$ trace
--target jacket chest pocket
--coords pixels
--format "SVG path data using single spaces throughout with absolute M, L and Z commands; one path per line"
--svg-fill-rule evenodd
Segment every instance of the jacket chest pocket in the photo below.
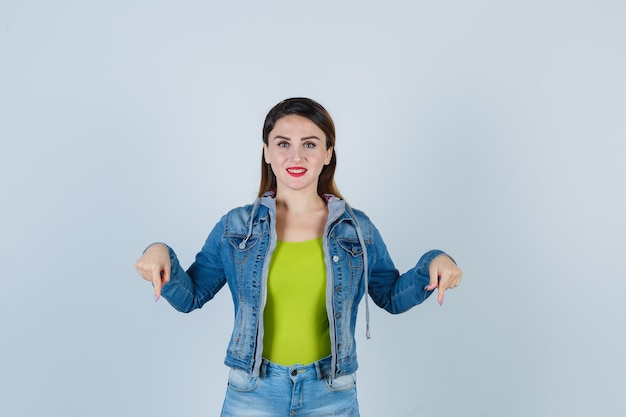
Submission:
M 259 246 L 259 237 L 253 235 L 247 238 L 243 235 L 235 235 L 227 237 L 230 245 L 230 251 L 231 259 L 234 260 L 237 265 L 240 266 L 250 260 L 252 256 L 255 256 L 258 250 L 257 246 Z
M 363 248 L 358 240 L 339 239 L 338 243 L 342 253 L 340 257 L 346 261 L 347 261 L 351 269 L 355 269 L 360 270 L 363 268 Z

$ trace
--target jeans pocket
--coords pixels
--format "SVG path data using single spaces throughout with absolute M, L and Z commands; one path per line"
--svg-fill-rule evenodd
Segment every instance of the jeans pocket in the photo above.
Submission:
M 355 388 L 356 384 L 356 377 L 355 373 L 350 374 L 342 376 L 334 379 L 326 379 L 326 385 L 329 390 L 333 392 L 337 392 L 349 390 Z
M 231 368 L 229 375 L 228 382 L 228 387 L 237 391 L 242 392 L 248 392 L 253 391 L 257 387 L 258 383 L 258 378 L 252 377 L 251 374 L 246 372 L 242 370 Z

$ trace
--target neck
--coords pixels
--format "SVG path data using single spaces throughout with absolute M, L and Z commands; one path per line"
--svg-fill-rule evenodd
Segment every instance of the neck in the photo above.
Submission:
M 327 208 L 323 199 L 316 192 L 309 192 L 302 190 L 295 191 L 291 190 L 286 191 L 282 190 L 276 192 L 276 204 L 277 210 L 284 210 L 293 213 L 304 213 Z

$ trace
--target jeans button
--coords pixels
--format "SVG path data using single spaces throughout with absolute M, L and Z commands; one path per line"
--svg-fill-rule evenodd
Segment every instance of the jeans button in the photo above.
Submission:
M 295 369 L 291 371 L 291 376 L 295 377 L 296 375 L 297 377 L 297 372 L 298 374 L 297 369 L 296 371 Z

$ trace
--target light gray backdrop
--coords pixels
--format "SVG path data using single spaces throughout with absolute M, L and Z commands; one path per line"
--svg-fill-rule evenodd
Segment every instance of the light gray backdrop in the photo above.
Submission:
M 338 185 L 352 205 L 368 212 L 381 231 L 400 270 L 410 268 L 424 251 L 436 247 L 448 250 L 465 270 L 463 286 L 449 293 L 442 308 L 432 300 L 398 317 L 376 309 L 372 312 L 372 339 L 366 342 L 362 317 L 358 325 L 360 402 L 363 416 L 500 417 L 625 416 L 624 260 L 626 152 L 626 7 L 623 1 L 236 1 L 4 1 L 0 2 L 0 336 L 0 416 L 218 416 L 228 372 L 222 363 L 232 323 L 231 299 L 226 290 L 201 310 L 185 316 L 152 299 L 151 286 L 139 278 L 132 265 L 147 244 L 158 239 L 170 243 L 188 266 L 218 218 L 229 208 L 251 202 L 258 186 L 262 119 L 274 103 L 289 96 L 309 96 L 323 103 L 334 117 L 338 128 Z

